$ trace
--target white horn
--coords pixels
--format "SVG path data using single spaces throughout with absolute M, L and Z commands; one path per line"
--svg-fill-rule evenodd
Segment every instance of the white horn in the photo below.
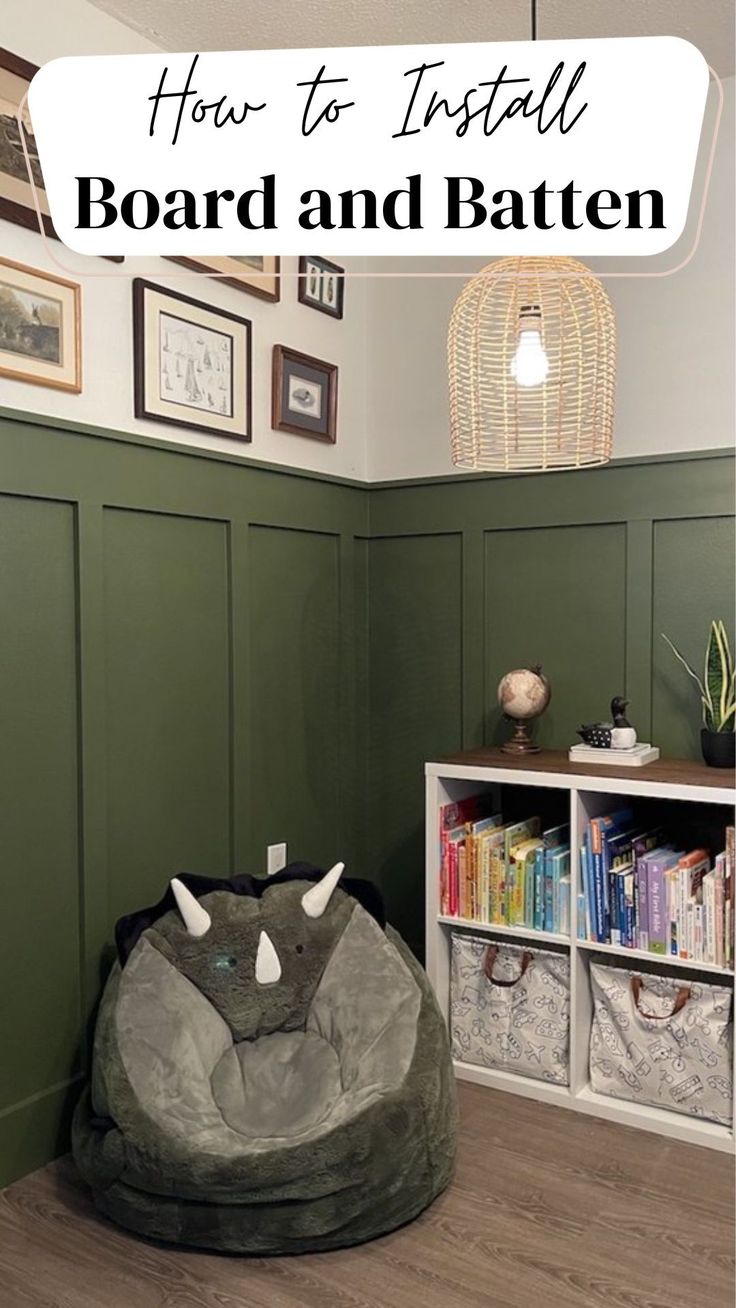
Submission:
M 319 918 L 324 912 L 345 866 L 343 862 L 337 862 L 318 883 L 310 888 L 303 896 L 301 902 L 305 913 L 312 918 Z
M 261 985 L 273 984 L 280 979 L 282 970 L 279 958 L 275 948 L 268 934 L 263 929 L 260 933 L 255 965 L 255 978 L 257 983 Z
M 210 928 L 211 924 L 210 916 L 197 900 L 178 878 L 173 878 L 170 883 L 176 900 L 177 905 L 189 935 L 197 938 L 204 936 Z

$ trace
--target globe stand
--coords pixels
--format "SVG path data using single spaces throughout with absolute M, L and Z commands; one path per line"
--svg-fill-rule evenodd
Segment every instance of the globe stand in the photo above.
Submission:
M 508 721 L 513 722 L 515 727 L 514 734 L 501 747 L 501 752 L 518 756 L 540 752 L 540 746 L 533 741 L 529 733 L 528 721 L 510 718 L 506 715 Z

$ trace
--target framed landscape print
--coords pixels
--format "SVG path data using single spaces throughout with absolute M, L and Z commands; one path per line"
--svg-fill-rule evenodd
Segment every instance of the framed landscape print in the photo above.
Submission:
M 298 285 L 298 298 L 300 302 L 339 319 L 343 316 L 345 271 L 342 267 L 326 259 L 316 256 L 301 256 L 299 260 Z
M 36 66 L 0 47 L 0 217 L 38 231 L 38 220 L 16 115 L 19 106 L 37 69 Z M 49 236 L 56 237 L 50 215 L 35 141 L 26 105 L 23 119 L 32 172 L 36 187 L 45 230 Z
M 244 318 L 141 279 L 133 279 L 134 368 L 134 415 L 246 441 L 251 441 L 251 322 Z
M 195 271 L 210 275 L 217 274 L 218 281 L 272 302 L 277 302 L 280 298 L 280 260 L 278 256 L 208 256 L 195 259 L 174 256 L 171 261 Z
M 77 393 L 81 391 L 81 293 L 79 285 L 51 274 L 0 258 L 0 375 L 40 385 Z
M 280 345 L 275 345 L 273 350 L 272 389 L 272 424 L 274 428 L 332 443 L 336 442 L 337 396 L 338 367 L 334 365 Z

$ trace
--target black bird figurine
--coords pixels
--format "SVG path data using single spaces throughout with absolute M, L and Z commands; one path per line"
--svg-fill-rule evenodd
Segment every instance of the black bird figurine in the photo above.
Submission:
M 636 742 L 636 732 L 624 714 L 630 702 L 621 696 L 615 696 L 610 704 L 612 721 L 583 725 L 576 730 L 585 744 L 598 748 L 631 748 Z
M 631 725 L 625 715 L 625 710 L 631 702 L 621 697 L 617 696 L 612 699 L 610 707 L 613 720 L 613 726 L 619 728 L 630 727 Z

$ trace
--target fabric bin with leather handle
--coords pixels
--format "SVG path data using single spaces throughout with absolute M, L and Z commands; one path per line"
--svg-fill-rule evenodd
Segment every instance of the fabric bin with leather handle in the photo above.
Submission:
M 731 988 L 650 974 L 640 974 L 591 962 L 591 980 L 594 1008 L 590 1045 L 590 1078 L 593 1091 L 731 1125 L 733 1114 L 732 1057 L 732 995 Z
M 456 932 L 452 936 L 451 967 L 451 1032 L 454 1059 L 495 1068 L 544 1081 L 569 1084 L 569 1033 L 570 961 L 568 955 L 497 942 Z

